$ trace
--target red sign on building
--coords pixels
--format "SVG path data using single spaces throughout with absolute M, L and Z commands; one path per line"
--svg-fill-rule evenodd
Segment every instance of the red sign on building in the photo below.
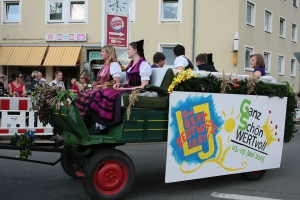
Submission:
M 127 32 L 128 28 L 127 23 L 127 17 L 125 16 L 109 15 L 108 13 L 107 18 L 107 22 L 106 37 L 107 45 L 111 45 L 117 47 L 127 47 Z

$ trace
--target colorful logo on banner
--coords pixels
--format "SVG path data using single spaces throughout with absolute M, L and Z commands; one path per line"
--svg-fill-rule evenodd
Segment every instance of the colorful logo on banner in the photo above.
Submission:
M 251 100 L 244 99 L 239 106 L 238 104 L 239 109 L 234 110 L 235 106 L 231 109 L 231 113 L 221 112 L 217 112 L 212 95 L 204 96 L 193 96 L 189 95 L 185 101 L 179 100 L 176 105 L 171 107 L 171 120 L 170 127 L 172 131 L 172 138 L 170 144 L 172 148 L 172 155 L 178 165 L 179 163 L 181 172 L 186 173 L 193 173 L 206 163 L 213 162 L 218 164 L 219 166 L 227 171 L 237 171 L 247 168 L 247 162 L 243 161 L 237 168 L 232 168 L 224 166 L 224 161 L 228 152 L 239 153 L 243 155 L 257 160 L 263 163 L 265 158 L 263 155 L 267 155 L 265 150 L 272 142 L 281 140 L 274 137 L 278 134 L 274 131 L 279 127 L 276 124 L 272 125 L 272 121 L 270 120 L 271 110 L 267 118 L 264 118 L 265 121 L 261 122 L 261 112 L 251 107 Z M 192 169 L 186 166 L 196 166 Z
M 116 16 L 112 18 L 110 22 L 110 25 L 113 30 L 118 32 L 122 30 L 124 27 L 124 22 L 122 18 L 117 16 Z

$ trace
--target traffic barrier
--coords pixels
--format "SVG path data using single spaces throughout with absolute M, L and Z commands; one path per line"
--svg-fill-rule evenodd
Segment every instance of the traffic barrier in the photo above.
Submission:
M 20 134 L 26 132 L 27 130 L 31 130 L 36 131 L 36 135 L 53 135 L 53 128 L 49 123 L 45 126 L 38 120 L 35 121 L 34 112 L 36 111 L 31 110 L 32 105 L 30 99 L 31 98 L 8 97 L 0 97 L 0 105 L 1 119 L 0 132 L 0 136 L 12 136 L 16 133 Z

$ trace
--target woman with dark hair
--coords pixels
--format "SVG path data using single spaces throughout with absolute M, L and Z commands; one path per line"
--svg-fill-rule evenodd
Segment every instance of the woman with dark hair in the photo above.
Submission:
M 263 56 L 260 54 L 254 54 L 250 56 L 250 65 L 253 69 L 254 68 L 253 74 L 258 78 L 262 77 L 260 76 L 264 76 L 266 75 L 265 68 L 265 64 Z
M 90 130 L 90 134 L 105 134 L 107 129 L 105 128 L 108 126 L 113 125 L 121 121 L 121 97 L 123 92 L 128 93 L 132 90 L 140 88 L 144 88 L 149 82 L 151 74 L 151 66 L 146 60 L 144 56 L 144 51 L 143 46 L 144 42 L 142 39 L 141 41 L 133 42 L 129 44 L 128 53 L 128 58 L 131 58 L 132 60 L 126 68 L 126 84 L 117 83 L 113 85 L 113 88 L 102 89 L 102 90 L 97 92 L 93 102 L 92 101 L 91 107 L 95 112 L 93 113 L 92 120 L 98 123 L 100 126 L 92 131 Z
M 13 82 L 9 83 L 8 88 L 9 92 L 9 96 L 22 97 L 26 96 L 27 92 L 26 91 L 25 86 L 22 82 L 22 77 L 23 79 L 22 73 L 18 71 L 14 71 L 16 72 L 12 72 L 11 76 L 11 80 L 12 78 Z

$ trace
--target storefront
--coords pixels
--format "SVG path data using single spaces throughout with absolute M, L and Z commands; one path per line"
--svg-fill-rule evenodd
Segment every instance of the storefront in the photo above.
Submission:
M 23 81 L 26 85 L 26 89 L 30 94 L 30 84 L 32 80 L 31 75 L 32 71 L 40 71 L 46 79 L 47 84 L 54 79 L 53 73 L 57 70 L 62 71 L 63 75 L 64 75 L 63 80 L 65 82 L 66 88 L 70 88 L 70 82 L 71 78 L 78 78 L 80 71 L 80 53 L 83 46 L 16 46 L 2 46 L 0 49 L 0 66 L 2 66 L 2 73 L 8 76 L 8 81 L 11 82 L 10 74 L 14 71 L 18 71 L 22 72 L 23 76 Z
M 104 62 L 101 55 L 101 50 L 88 50 L 88 62 L 90 63 L 91 69 L 91 73 L 90 78 L 91 82 L 95 81 L 97 78 L 97 74 L 99 70 L 102 66 Z

